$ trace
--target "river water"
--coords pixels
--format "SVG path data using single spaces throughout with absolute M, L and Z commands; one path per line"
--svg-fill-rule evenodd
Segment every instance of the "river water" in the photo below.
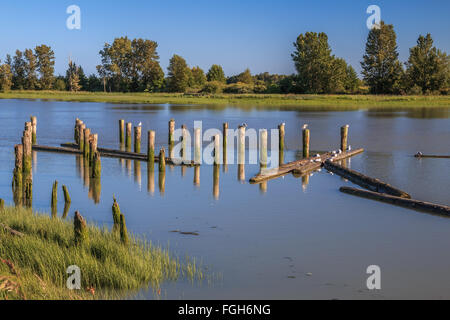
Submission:
M 200 263 L 207 277 L 204 281 L 192 283 L 184 280 L 163 285 L 160 296 L 152 290 L 144 290 L 132 298 L 157 299 L 347 299 L 450 298 L 450 219 L 422 213 L 340 193 L 339 187 L 352 184 L 323 170 L 303 179 L 290 175 L 270 181 L 263 186 L 249 184 L 248 180 L 260 170 L 258 165 L 245 165 L 245 179 L 239 175 L 237 165 L 222 166 L 214 175 L 214 165 L 201 165 L 199 183 L 194 183 L 195 168 L 167 167 L 164 185 L 160 185 L 158 173 L 148 174 L 147 163 L 103 158 L 101 185 L 92 186 L 84 177 L 82 164 L 77 156 L 39 152 L 33 154 L 33 207 L 39 211 L 50 212 L 51 187 L 54 180 L 69 187 L 72 203 L 68 218 L 78 209 L 90 222 L 108 226 L 112 224 L 111 207 L 114 194 L 127 218 L 128 230 L 166 248 L 182 260 L 187 255 Z M 450 154 L 450 108 L 432 109 L 419 108 L 411 111 L 370 110 L 338 112 L 300 111 L 295 108 L 229 107 L 169 105 L 125 105 L 44 101 L 0 100 L 0 197 L 12 204 L 11 180 L 14 163 L 13 145 L 20 143 L 24 123 L 32 114 L 38 118 L 38 144 L 55 146 L 72 141 L 75 118 L 81 118 L 92 131 L 99 134 L 99 146 L 118 149 L 118 119 L 124 119 L 135 124 L 142 122 L 144 151 L 147 130 L 156 130 L 156 148 L 167 147 L 167 122 L 174 117 L 178 127 L 185 123 L 191 129 L 196 121 L 202 121 L 203 129 L 220 128 L 227 121 L 233 129 L 245 121 L 251 129 L 275 129 L 282 121 L 286 123 L 286 161 L 297 160 L 301 147 L 301 126 L 307 122 L 311 130 L 311 149 L 318 151 L 339 149 L 339 126 L 350 124 L 349 142 L 354 149 L 362 147 L 367 151 L 346 162 L 353 169 L 385 181 L 411 194 L 413 198 L 450 205 L 450 159 L 417 159 L 412 156 L 419 151 L 428 154 Z M 367 268 L 372 264 L 381 268 L 381 290 L 367 290 Z M 62 193 L 59 189 L 59 215 L 64 207 Z M 198 235 L 183 235 L 173 230 L 198 233 Z

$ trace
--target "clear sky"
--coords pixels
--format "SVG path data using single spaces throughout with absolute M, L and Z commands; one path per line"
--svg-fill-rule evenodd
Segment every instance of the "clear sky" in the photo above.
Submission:
M 105 42 L 111 43 L 115 37 L 126 36 L 131 38 L 140 37 L 158 41 L 161 65 L 166 73 L 169 59 L 175 53 L 184 57 L 190 66 L 198 65 L 206 71 L 214 63 L 221 64 L 228 76 L 241 72 L 248 67 L 254 74 L 266 71 L 271 73 L 288 74 L 295 72 L 290 55 L 293 51 L 293 43 L 298 35 L 308 31 L 327 32 L 334 55 L 345 58 L 359 73 L 368 30 L 365 23 L 369 15 L 365 12 L 369 5 L 378 5 L 381 9 L 381 18 L 388 23 L 393 23 L 397 34 L 401 61 L 407 60 L 409 47 L 414 46 L 419 34 L 431 33 L 437 47 L 450 54 L 450 20 L 448 16 L 450 11 L 450 0 L 390 0 L 386 1 L 346 0 L 318 0 L 314 1 L 292 0 L 141 0 L 118 1 L 114 0 L 44 0 L 38 1 L 2 0 L 0 4 L 0 59 L 4 59 L 7 53 L 13 55 L 16 49 L 32 48 L 40 44 L 50 45 L 56 53 L 56 74 L 64 74 L 69 55 L 89 73 L 95 72 L 95 66 L 100 63 L 99 52 Z M 66 26 L 67 15 L 66 8 L 73 3 L 81 8 L 81 30 L 68 30 Z

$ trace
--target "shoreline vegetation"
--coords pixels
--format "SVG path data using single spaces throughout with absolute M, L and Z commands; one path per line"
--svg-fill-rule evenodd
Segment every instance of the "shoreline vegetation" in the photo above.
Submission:
M 204 105 L 251 106 L 296 107 L 300 110 L 305 109 L 313 109 L 317 107 L 327 107 L 327 111 L 339 111 L 382 108 L 396 108 L 445 107 L 450 108 L 450 96 L 443 95 L 439 96 L 431 95 L 407 95 L 403 96 L 391 95 L 332 95 L 300 94 L 199 94 L 177 93 L 128 93 L 78 92 L 44 91 L 24 91 L 0 92 L 0 99 L 12 99 L 43 100 L 73 102 L 91 102 L 125 104 L 171 104 Z
M 150 286 L 158 295 L 162 282 L 186 279 L 192 282 L 203 278 L 202 272 L 195 262 L 187 258 L 185 263 L 171 256 L 167 250 L 154 246 L 150 242 L 130 236 L 128 245 L 123 244 L 117 234 L 106 229 L 87 224 L 87 241 L 81 245 L 74 243 L 74 222 L 55 218 L 21 207 L 5 207 L 0 209 L 0 300 L 80 300 L 103 299 L 122 299 Z M 66 283 L 70 275 L 66 273 L 67 268 L 73 265 L 79 266 L 81 273 L 81 290 L 67 290 Z M 13 235 L 11 230 L 19 232 Z

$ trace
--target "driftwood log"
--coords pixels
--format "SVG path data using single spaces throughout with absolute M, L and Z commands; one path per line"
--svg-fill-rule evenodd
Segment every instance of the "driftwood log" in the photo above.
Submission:
M 394 196 L 386 194 L 354 188 L 348 187 L 341 187 L 340 190 L 341 192 L 369 199 L 380 201 L 407 208 L 430 213 L 450 217 L 450 207 L 412 199 L 408 199 Z
M 10 226 L 3 225 L 5 224 L 0 223 L 0 228 L 4 230 L 6 232 L 13 236 L 22 237 L 24 236 L 24 234 L 9 227 Z
M 324 166 L 327 170 L 332 172 L 364 188 L 374 192 L 389 194 L 390 195 L 410 199 L 411 197 L 408 193 L 393 187 L 390 185 L 377 179 L 371 178 L 353 170 L 348 169 L 334 162 L 326 161 Z

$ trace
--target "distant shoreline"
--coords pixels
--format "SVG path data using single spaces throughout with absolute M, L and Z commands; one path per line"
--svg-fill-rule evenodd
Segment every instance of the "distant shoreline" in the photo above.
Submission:
M 326 95 L 262 94 L 213 94 L 205 95 L 174 93 L 114 93 L 92 92 L 80 92 L 76 93 L 56 91 L 10 91 L 8 92 L 0 92 L 0 99 L 30 99 L 75 102 L 91 102 L 127 104 L 177 104 L 200 105 L 254 106 L 293 107 L 304 107 L 308 109 L 319 107 L 330 111 L 371 109 L 380 108 L 412 108 L 431 107 L 450 108 L 450 96 L 408 96 L 386 95 Z

